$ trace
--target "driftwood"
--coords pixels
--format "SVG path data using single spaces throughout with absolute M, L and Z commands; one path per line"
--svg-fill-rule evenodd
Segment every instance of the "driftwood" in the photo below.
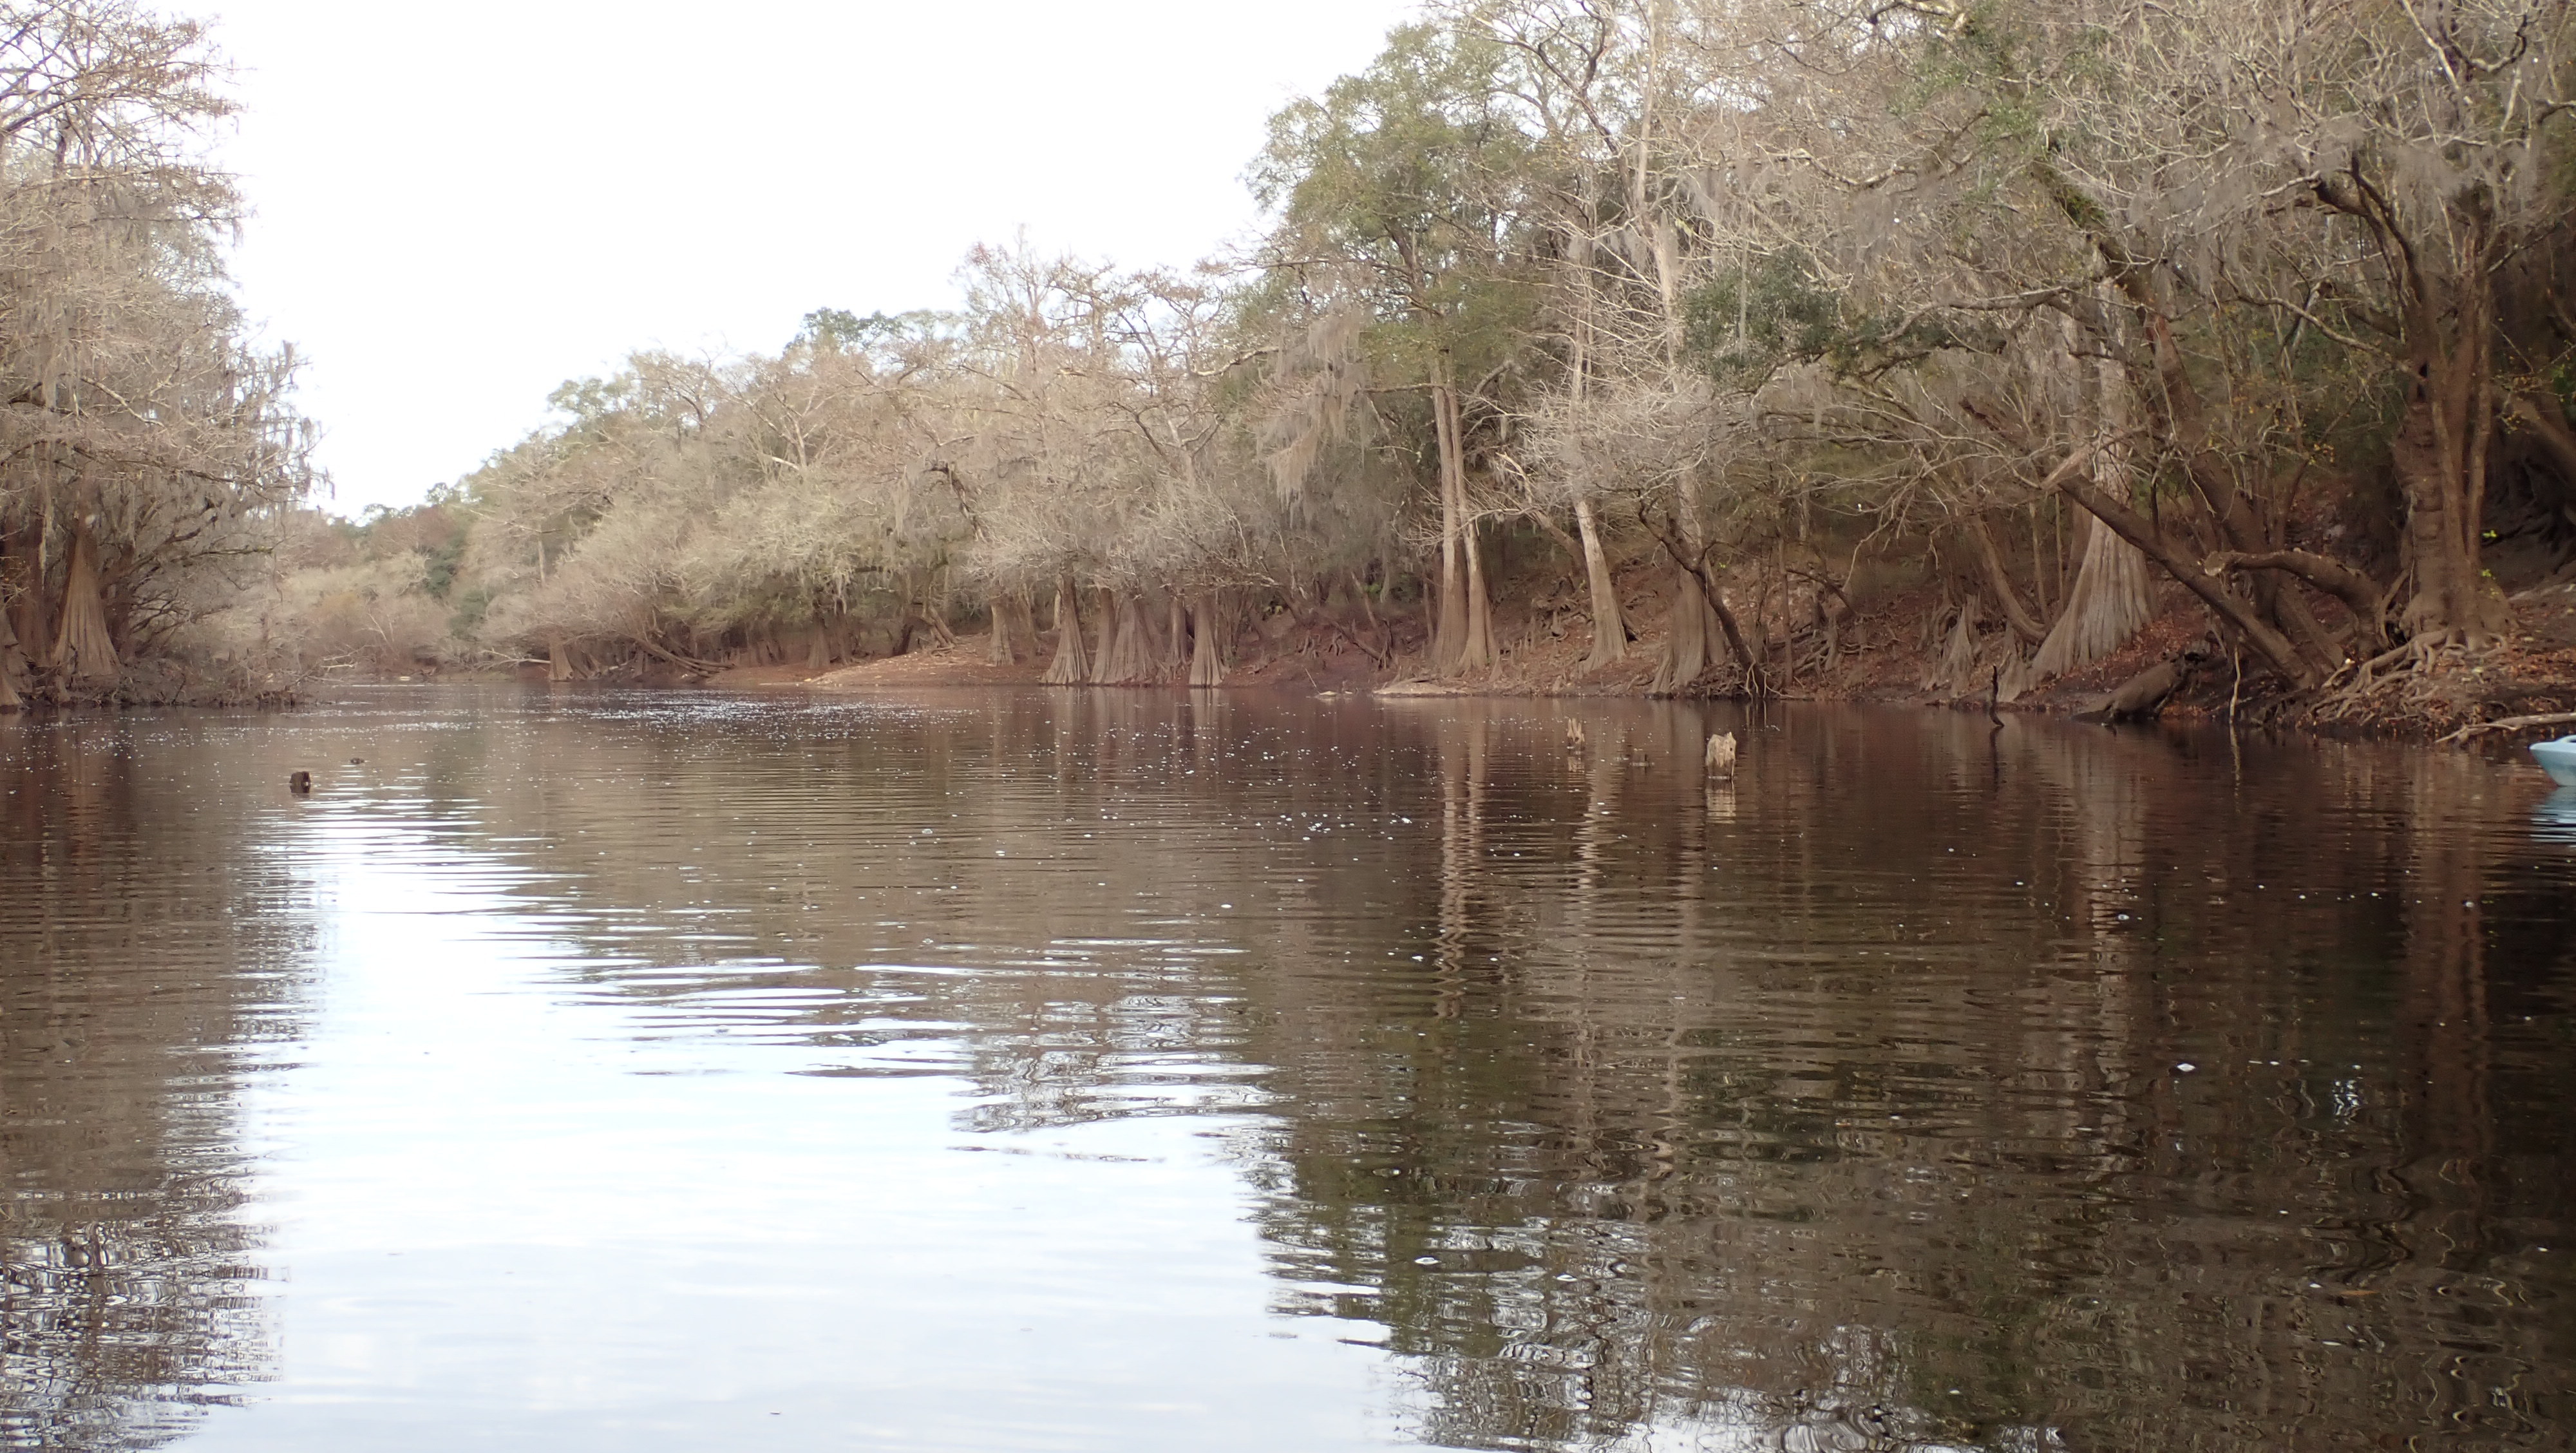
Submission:
M 2440 739 L 2445 744 L 2462 744 L 2477 736 L 2497 731 L 2516 731 L 2542 727 L 2576 725 L 2576 712 L 2514 716 L 2465 726 Z
M 628 632 L 625 639 L 649 654 L 685 671 L 706 675 L 712 675 L 724 669 L 722 665 L 685 656 L 661 646 L 642 633 Z
M 2187 674 L 2181 663 L 2168 660 L 2147 667 L 2116 689 L 2097 711 L 2085 715 L 2113 721 L 2145 719 L 2154 716 L 2163 704 L 2183 683 Z

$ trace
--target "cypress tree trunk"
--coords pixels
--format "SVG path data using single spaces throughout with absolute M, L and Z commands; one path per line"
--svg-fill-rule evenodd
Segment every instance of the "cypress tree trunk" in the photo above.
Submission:
M 1148 683 L 1153 679 L 1155 654 L 1152 627 L 1139 597 L 1130 595 L 1119 598 L 1114 612 L 1115 630 L 1103 629 L 1107 642 L 1095 670 L 1094 679 L 1097 684 L 1131 685 Z
M 1127 680 L 1132 684 L 1152 684 L 1161 679 L 1166 650 L 1162 625 L 1163 612 L 1157 610 L 1148 596 L 1139 594 L 1128 603 L 1134 618 L 1131 664 Z
M 1088 681 L 1092 684 L 1109 684 L 1113 678 L 1109 675 L 1120 626 L 1119 596 L 1112 590 L 1103 586 L 1098 595 L 1099 635 L 1089 663 Z
M 1203 595 L 1189 607 L 1192 645 L 1189 685 L 1194 688 L 1212 688 L 1222 684 L 1224 674 L 1221 652 L 1221 606 L 1216 595 Z
M 2064 609 L 2039 648 L 2030 668 L 2034 680 L 2081 668 L 2114 652 L 2148 623 L 2153 614 L 2153 594 L 2146 556 L 2098 518 L 2089 516 L 2083 556 Z
M 67 563 L 61 620 L 52 656 L 52 666 L 70 679 L 100 686 L 112 685 L 121 670 L 107 621 L 94 539 L 86 523 L 74 528 L 72 548 Z
M 1032 608 L 1024 592 L 1014 590 L 994 594 L 990 602 L 992 630 L 988 643 L 988 662 L 998 665 L 1014 665 L 1019 657 L 1019 643 L 1023 638 L 1034 639 L 1035 634 Z
M 1978 634 L 1976 628 L 1977 612 L 1972 596 L 1969 602 L 1962 604 L 1941 655 L 1935 666 L 1930 684 L 1945 696 L 1955 696 L 1968 690 L 1979 674 L 1977 667 Z
M 1177 593 L 1167 592 L 1168 612 L 1167 630 L 1156 661 L 1154 679 L 1158 681 L 1185 680 L 1189 665 L 1187 657 L 1188 617 L 1185 604 Z
M 1007 601 L 1004 596 L 997 594 L 989 602 L 990 627 L 986 652 L 986 663 L 996 665 L 1008 665 L 1016 663 L 1016 655 L 1011 638 Z
M 1491 605 L 1466 492 L 1461 415 L 1455 390 L 1445 384 L 1433 390 L 1443 499 L 1442 608 L 1435 624 L 1434 671 L 1446 676 L 1496 665 L 1491 622 Z
M 2080 668 L 2115 652 L 2150 621 L 2154 613 L 2153 587 L 2146 554 L 2099 517 L 2088 514 L 2081 559 L 2064 605 L 2028 667 L 2032 682 Z M 2127 378 L 2107 359 L 2094 368 L 2086 394 L 2087 411 L 2100 421 L 2097 436 L 2125 431 L 2132 415 Z M 2095 485 L 2106 494 L 2124 499 L 2131 495 L 2130 463 L 2125 448 L 2103 447 L 2088 465 Z
M 548 679 L 550 683 L 562 683 L 574 679 L 574 670 L 565 644 L 561 637 L 550 639 Z
M 1462 547 L 1464 505 L 1462 472 L 1455 467 L 1458 450 L 1457 417 L 1453 392 L 1444 384 L 1432 390 L 1441 512 L 1440 591 L 1433 625 L 1432 666 L 1434 674 L 1445 676 L 1459 671 L 1465 649 L 1469 613 Z
M 2492 430 L 2493 403 L 2483 378 L 2455 381 L 2429 363 L 2420 366 L 2411 384 L 2408 406 L 2390 445 L 2390 460 L 2408 506 L 2402 545 L 2414 589 L 2401 617 L 2410 638 L 2484 646 L 2505 634 L 2511 619 L 2501 592 L 2482 575 L 2480 538 L 2486 451 Z M 2481 360 L 2445 359 L 2451 373 L 2484 373 Z
M 29 522 L 9 532 L 5 541 L 5 554 L 0 554 L 0 588 L 15 592 L 11 611 L 15 637 L 33 665 L 34 653 L 43 651 L 54 633 L 48 604 L 43 553 L 43 524 Z
M 1585 670 L 1597 670 L 1620 661 L 1626 653 L 1627 630 L 1595 514 L 1588 496 L 1576 500 L 1576 516 L 1587 575 L 1593 630 L 1592 647 L 1585 663 Z
M 11 619 L 13 612 L 5 607 L 6 593 L 18 584 L 18 560 L 8 552 L 12 540 L 6 531 L 0 531 L 0 712 L 13 712 L 23 708 L 21 693 L 28 681 L 30 666 Z
M 1706 672 L 1713 661 L 1712 640 L 1717 623 L 1694 574 L 1676 564 L 1663 656 L 1649 690 L 1655 694 L 1667 694 L 1681 690 Z
M 1463 521 L 1461 533 L 1466 569 L 1466 597 L 1467 623 L 1457 662 L 1458 671 L 1490 670 L 1498 666 L 1498 654 L 1493 639 L 1491 599 L 1483 567 L 1477 527 L 1472 521 Z
M 1060 579 L 1055 595 L 1054 618 L 1057 637 L 1055 652 L 1041 680 L 1047 684 L 1081 684 L 1089 678 L 1089 662 L 1078 610 L 1076 589 L 1070 578 Z
M 6 611 L 0 611 L 0 713 L 15 712 L 24 708 L 19 688 L 26 676 L 26 663 Z

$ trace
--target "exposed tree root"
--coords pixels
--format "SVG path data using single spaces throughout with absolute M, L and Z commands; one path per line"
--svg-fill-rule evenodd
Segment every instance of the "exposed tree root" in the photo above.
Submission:
M 2455 742 L 2488 729 L 2475 719 L 2482 714 L 2524 705 L 2553 706 L 2545 679 L 2535 679 L 2523 668 L 2512 646 L 2497 641 L 2480 642 L 2479 632 L 2430 632 L 2362 662 L 2345 664 L 2301 712 L 2307 722 L 2320 727 L 2361 727 L 2380 733 L 2427 739 L 2447 731 Z M 2496 730 L 2510 729 L 2508 723 L 2544 724 L 2542 716 L 2515 715 L 2498 718 Z
M 2411 704 L 2420 705 L 2441 692 L 2440 678 L 2458 670 L 2476 671 L 2500 654 L 2495 643 L 2476 645 L 2470 636 L 2453 630 L 2422 635 L 2362 662 L 2348 662 L 2322 684 L 2316 715 L 2326 719 L 2347 719 L 2366 706 L 2377 706 L 2387 687 L 2413 699 Z

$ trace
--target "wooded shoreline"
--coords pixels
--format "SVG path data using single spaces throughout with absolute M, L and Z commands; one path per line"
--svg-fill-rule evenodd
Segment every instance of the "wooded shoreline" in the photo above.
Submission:
M 1941 665 L 1898 640 L 1849 643 L 1831 668 L 1791 677 L 1769 694 L 1779 699 L 1837 701 L 2127 720 L 2163 716 L 2285 727 L 2322 735 L 2427 741 L 2479 722 L 2576 712 L 2576 581 L 2523 592 L 2514 598 L 2517 651 L 2496 658 L 2497 669 L 2453 681 L 2437 696 L 2418 678 L 2400 699 L 2325 712 L 2247 677 L 2227 658 L 2189 601 L 2177 600 L 2119 649 L 2036 690 L 2003 700 L 1998 673 L 1985 682 L 1940 679 Z M 1542 614 L 1507 596 L 1503 612 L 1510 641 L 1496 669 L 1478 678 L 1443 680 L 1432 670 L 1423 630 L 1399 631 L 1383 660 L 1344 624 L 1274 616 L 1278 630 L 1247 629 L 1237 641 L 1223 685 L 1354 694 L 1595 697 L 1744 696 L 1740 682 L 1706 682 L 1684 692 L 1656 691 L 1653 661 L 1662 644 L 1651 635 L 1640 641 L 1626 671 L 1588 671 L 1582 631 L 1550 631 Z M 817 672 L 801 665 L 741 666 L 702 679 L 716 686 L 797 687 L 827 692 L 1041 683 L 1043 655 L 1000 664 L 989 634 L 964 636 L 914 654 L 865 660 Z M 2490 748 L 2561 733 L 2566 727 L 2543 721 L 2488 738 Z M 1181 684 L 1176 676 L 1125 684 Z
M 547 679 L 683 680 L 798 663 L 809 672 L 982 638 L 990 667 L 1061 685 L 1422 678 L 1465 689 L 1886 699 L 2211 710 L 2247 720 L 2417 736 L 2576 709 L 2576 639 L 2559 601 L 2576 563 L 2576 10 L 2554 0 L 2474 0 L 2427 28 L 2402 7 L 2344 13 L 2273 0 L 1868 5 L 1789 0 L 1437 0 L 1362 70 L 1280 110 L 1248 174 L 1267 228 L 1251 245 L 1183 272 L 986 245 L 966 257 L 957 308 L 887 315 L 818 307 L 776 352 L 721 358 L 648 351 L 550 395 L 555 419 L 416 506 L 343 521 L 310 508 L 312 426 L 286 405 L 296 360 L 246 348 L 215 244 L 237 205 L 224 176 L 171 161 L 187 127 L 225 114 L 200 30 L 113 0 L 53 0 L 4 45 L 0 185 L 0 445 L 0 703 L 282 698 L 314 674 L 541 670 Z

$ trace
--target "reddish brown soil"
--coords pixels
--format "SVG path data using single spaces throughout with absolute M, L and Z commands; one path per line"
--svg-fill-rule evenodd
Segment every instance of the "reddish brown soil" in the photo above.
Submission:
M 847 691 L 892 687 L 1035 684 L 1044 668 L 1043 660 L 1027 659 L 1006 667 L 986 660 L 987 638 L 975 635 L 944 648 L 864 661 L 819 674 L 800 672 L 782 682 L 741 683 L 746 685 L 799 684 L 814 690 Z M 727 675 L 716 678 L 718 684 L 727 684 Z

